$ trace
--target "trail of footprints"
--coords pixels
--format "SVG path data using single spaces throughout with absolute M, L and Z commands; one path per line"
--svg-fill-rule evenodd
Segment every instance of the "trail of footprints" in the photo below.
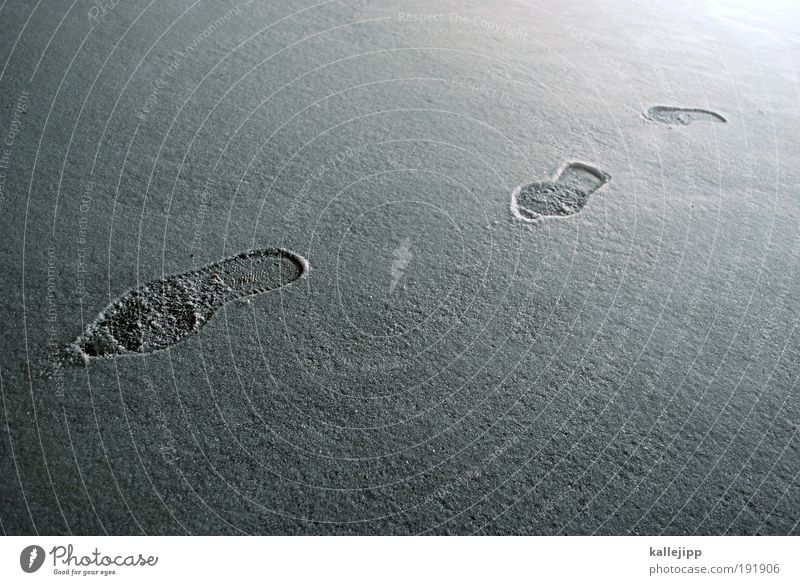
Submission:
M 574 162 L 568 164 L 558 172 L 552 181 L 536 182 L 518 187 L 511 194 L 511 211 L 515 217 L 527 222 L 535 222 L 545 218 L 564 217 L 576 214 L 585 207 L 591 194 L 610 181 L 610 175 L 597 168 L 582 162 Z M 688 125 L 696 121 L 723 123 L 727 121 L 722 115 L 706 109 L 665 106 L 652 106 L 645 111 L 644 116 L 648 120 L 667 125 Z
M 299 255 L 285 249 L 267 248 L 242 253 L 196 270 L 149 282 L 123 295 L 104 309 L 79 338 L 67 347 L 66 353 L 70 361 L 82 363 L 93 357 L 115 357 L 128 354 L 143 354 L 167 348 L 185 339 L 203 327 L 223 305 L 235 300 L 268 292 L 288 285 L 305 275 L 309 268 L 308 262 Z M 571 162 L 563 167 L 551 181 L 535 182 L 517 187 L 511 194 L 511 211 L 515 217 L 527 222 L 536 222 L 545 218 L 567 217 L 582 211 L 591 195 L 610 181 L 610 176 L 602 170 L 583 162 Z M 646 119 L 666 125 L 687 125 L 696 121 L 725 123 L 724 117 L 710 110 L 652 105 L 644 114 Z

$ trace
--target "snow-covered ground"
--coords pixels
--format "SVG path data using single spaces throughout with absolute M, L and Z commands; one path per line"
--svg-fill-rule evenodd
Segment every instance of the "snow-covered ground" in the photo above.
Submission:
M 3 266 L 0 350 L 0 519 L 5 533 L 500 533 L 797 534 L 800 518 L 797 296 L 800 212 L 800 88 L 798 74 L 800 6 L 789 2 L 497 1 L 292 1 L 214 3 L 121 1 L 107 4 L 8 1 L 0 6 L 0 261 Z M 174 314 L 130 324 L 131 332 L 168 326 L 174 344 L 156 351 L 70 362 L 64 351 L 113 302 L 132 289 L 157 284 L 251 249 L 284 248 L 309 261 L 307 278 L 263 294 L 228 300 L 184 335 Z

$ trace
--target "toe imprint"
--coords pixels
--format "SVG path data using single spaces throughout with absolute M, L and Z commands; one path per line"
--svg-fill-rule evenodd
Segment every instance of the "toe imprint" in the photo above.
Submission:
M 225 304 L 236 299 L 268 292 L 287 285 L 305 275 L 309 267 L 307 261 L 299 255 L 279 248 L 249 251 L 193 271 L 149 282 L 125 294 L 108 306 L 86 329 L 85 334 L 70 345 L 67 353 L 84 358 L 101 356 L 110 357 L 132 353 L 147 353 L 168 347 L 184 339 L 199 329 Z

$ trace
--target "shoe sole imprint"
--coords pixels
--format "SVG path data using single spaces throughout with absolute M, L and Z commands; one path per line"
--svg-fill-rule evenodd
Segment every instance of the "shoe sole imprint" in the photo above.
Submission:
M 91 357 L 113 357 L 129 354 L 142 354 L 165 349 L 193 334 L 206 324 L 223 305 L 242 298 L 262 294 L 285 286 L 306 275 L 309 269 L 307 259 L 285 249 L 267 248 L 245 252 L 193 271 L 151 281 L 126 293 L 110 304 L 86 329 L 84 334 L 68 346 L 66 353 L 78 361 L 85 361 Z
M 552 181 L 535 182 L 518 187 L 512 192 L 511 203 L 511 210 L 516 218 L 529 222 L 533 222 L 550 217 L 567 217 L 580 212 L 588 202 L 590 195 L 610 181 L 610 176 L 597 168 L 582 162 L 572 162 L 564 166 L 556 175 Z

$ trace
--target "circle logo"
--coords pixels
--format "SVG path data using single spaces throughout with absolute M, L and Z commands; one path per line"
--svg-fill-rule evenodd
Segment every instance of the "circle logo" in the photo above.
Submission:
M 23 549 L 20 555 L 20 565 L 23 571 L 27 573 L 32 573 L 38 570 L 44 562 L 45 558 L 45 552 L 43 548 L 37 545 L 30 545 Z

